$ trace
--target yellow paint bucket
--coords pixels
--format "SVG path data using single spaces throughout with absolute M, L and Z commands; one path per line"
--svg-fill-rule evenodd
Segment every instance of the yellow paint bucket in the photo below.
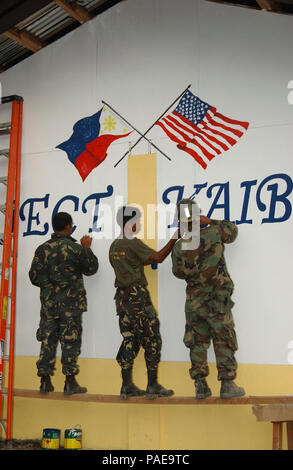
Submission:
M 66 429 L 64 435 L 64 449 L 81 449 L 82 447 L 82 430 L 79 428 L 75 427 L 71 429 Z
M 42 448 L 45 449 L 59 449 L 60 443 L 60 430 L 58 429 L 46 428 L 48 429 L 43 429 Z

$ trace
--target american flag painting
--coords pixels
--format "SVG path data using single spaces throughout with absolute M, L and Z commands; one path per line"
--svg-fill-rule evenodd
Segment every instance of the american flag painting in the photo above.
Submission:
M 211 161 L 216 156 L 227 150 L 237 143 L 249 126 L 249 123 L 229 118 L 218 112 L 216 108 L 203 101 L 188 90 L 183 96 L 177 106 L 172 112 L 161 119 L 155 124 L 161 127 L 170 139 L 176 143 L 178 148 L 190 154 L 203 169 L 207 169 L 207 161 Z

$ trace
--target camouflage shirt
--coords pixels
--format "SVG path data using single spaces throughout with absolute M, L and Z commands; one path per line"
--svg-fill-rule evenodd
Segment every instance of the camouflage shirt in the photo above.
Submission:
M 131 239 L 125 238 L 118 238 L 111 244 L 109 252 L 109 260 L 114 270 L 116 278 L 115 279 L 115 287 L 126 287 L 138 284 L 138 285 L 147 286 L 147 280 L 144 273 L 144 262 L 148 260 L 155 251 L 140 240 L 135 237 Z
M 96 257 L 90 248 L 84 248 L 80 245 L 70 236 L 54 233 L 50 239 L 36 249 L 29 274 L 30 279 L 33 285 L 40 287 L 41 312 L 59 312 L 67 310 L 71 312 L 76 311 L 87 311 L 87 306 L 86 293 L 83 280 L 83 275 L 89 276 L 96 273 L 99 265 Z
M 218 290 L 226 290 L 231 296 L 234 285 L 226 266 L 224 255 L 224 243 L 231 243 L 236 239 L 238 230 L 236 225 L 228 221 L 220 221 L 212 220 L 208 227 L 201 229 L 200 236 L 200 243 L 198 249 L 192 250 L 182 249 L 182 243 L 187 243 L 190 241 L 181 239 L 176 242 L 172 251 L 173 274 L 180 279 L 185 279 L 187 283 L 187 294 L 210 297 L 211 292 Z

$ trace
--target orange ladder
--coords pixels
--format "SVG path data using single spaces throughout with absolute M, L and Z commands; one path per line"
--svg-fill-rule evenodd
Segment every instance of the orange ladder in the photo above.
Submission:
M 1 218 L 4 218 L 4 230 L 2 235 L 3 243 L 0 292 L 0 422 L 2 430 L 6 436 L 6 440 L 10 440 L 12 435 L 12 421 L 14 358 L 15 320 L 17 263 L 19 213 L 20 183 L 21 151 L 23 98 L 17 95 L 4 97 L 0 102 L 0 110 L 2 106 L 8 107 L 12 106 L 11 113 L 11 122 L 6 122 L 0 125 L 0 149 L 3 136 L 10 134 L 9 145 L 9 149 L 5 149 L 0 150 L 1 158 L 8 157 L 8 171 L 7 176 L 0 175 L 0 184 L 6 186 L 6 202 L 0 204 L 0 223 L 2 224 Z M 4 388 L 4 371 L 6 374 L 5 362 L 8 362 L 8 373 L 7 388 Z M 4 403 L 3 397 L 7 397 L 6 403 Z M 7 339 L 7 332 L 9 332 L 9 342 Z

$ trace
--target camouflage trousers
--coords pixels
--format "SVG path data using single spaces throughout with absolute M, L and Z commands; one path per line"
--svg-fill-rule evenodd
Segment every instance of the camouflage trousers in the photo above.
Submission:
M 159 320 L 155 309 L 152 304 L 148 290 L 142 286 L 132 286 L 125 288 L 118 288 L 115 297 L 117 314 L 119 317 L 119 324 L 120 330 L 123 340 L 118 352 L 116 359 L 122 369 L 128 369 L 132 367 L 134 360 L 138 354 L 141 346 L 145 349 L 145 360 L 148 370 L 156 370 L 160 361 L 162 344 Z
M 233 379 L 236 377 L 237 363 L 234 353 L 238 348 L 233 318 L 230 310 L 224 313 L 213 313 L 203 308 L 196 312 L 192 311 L 186 311 L 186 322 L 184 339 L 184 343 L 190 350 L 191 367 L 189 371 L 192 379 L 208 376 L 209 370 L 207 360 L 207 352 L 212 340 L 216 359 L 218 374 L 218 380 L 227 379 Z
M 41 313 L 40 323 L 36 335 L 37 340 L 41 342 L 40 356 L 37 362 L 38 376 L 49 375 L 53 375 L 55 367 L 56 352 L 58 341 L 61 345 L 62 356 L 61 354 L 62 371 L 64 375 L 75 375 L 79 373 L 79 368 L 77 364 L 77 360 L 81 350 L 82 322 L 82 311 L 77 312 L 45 313 Z

